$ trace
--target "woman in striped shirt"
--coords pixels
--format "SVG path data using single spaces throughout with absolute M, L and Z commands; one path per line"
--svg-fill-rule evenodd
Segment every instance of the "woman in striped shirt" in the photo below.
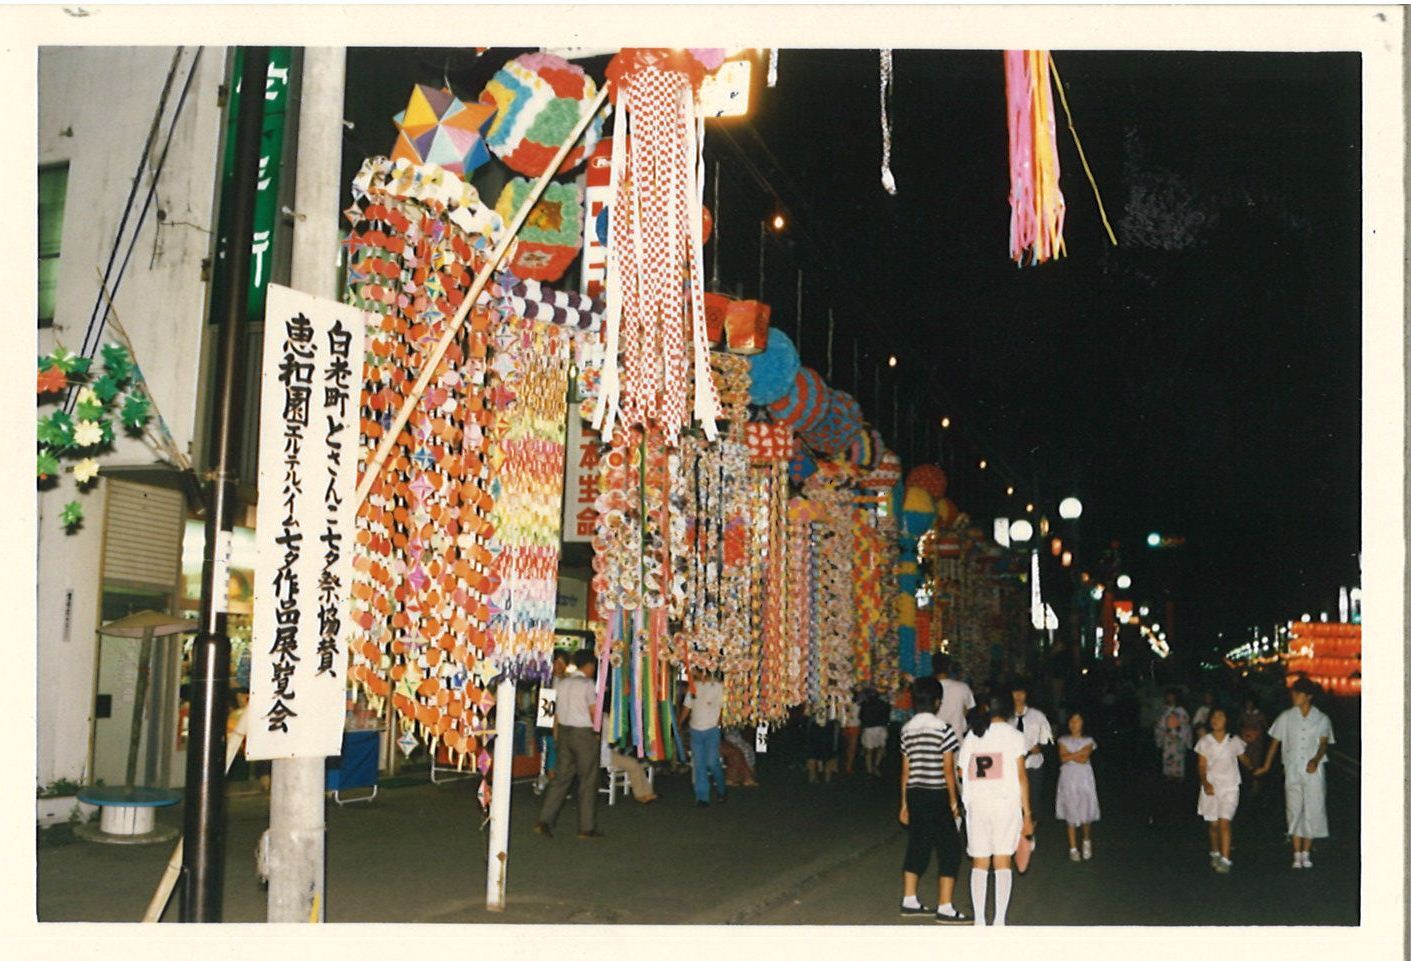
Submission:
M 932 912 L 917 899 L 918 880 L 928 867 L 933 847 L 938 855 L 938 905 L 933 915 L 936 922 L 956 924 L 972 920 L 953 905 L 952 899 L 961 852 L 957 826 L 960 812 L 955 771 L 955 757 L 960 744 L 954 730 L 936 715 L 943 696 L 939 682 L 932 677 L 917 679 L 912 690 L 915 714 L 901 730 L 902 765 L 900 822 L 908 827 L 908 842 L 903 868 L 904 896 L 901 907 L 902 917 L 922 917 Z

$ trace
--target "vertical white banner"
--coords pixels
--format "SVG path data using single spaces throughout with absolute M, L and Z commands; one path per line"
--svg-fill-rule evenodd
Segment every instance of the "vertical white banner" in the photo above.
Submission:
M 363 358 L 364 318 L 358 309 L 270 284 L 267 298 L 261 380 L 259 488 L 247 754 L 254 759 L 331 756 L 340 753 L 345 714 L 348 622 Z
M 563 541 L 589 543 L 594 533 L 596 514 L 594 506 L 597 496 L 599 447 L 599 432 L 584 424 L 575 404 L 569 406 L 566 439 L 566 473 L 564 494 Z

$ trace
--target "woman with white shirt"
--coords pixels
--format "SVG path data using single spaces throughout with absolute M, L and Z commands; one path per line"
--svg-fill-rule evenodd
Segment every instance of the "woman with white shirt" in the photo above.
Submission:
M 1003 703 L 998 710 L 974 709 L 968 719 L 970 729 L 961 746 L 958 763 L 963 774 L 962 791 L 967 829 L 967 853 L 972 857 L 971 890 L 976 926 L 986 926 L 985 911 L 991 866 L 995 876 L 995 897 L 994 926 L 1005 926 L 1013 879 L 1011 864 L 1022 835 L 1034 834 L 1028 779 L 1023 761 L 1027 753 L 1024 735 L 1004 722 L 1010 706 Z

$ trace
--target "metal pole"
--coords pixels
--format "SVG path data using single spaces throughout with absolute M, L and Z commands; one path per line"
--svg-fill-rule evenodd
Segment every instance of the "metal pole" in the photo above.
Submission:
M 336 258 L 338 254 L 343 105 L 346 51 L 340 47 L 312 47 L 304 49 L 301 73 L 291 287 L 317 297 L 338 299 Z M 272 763 L 269 840 L 268 922 L 323 922 L 325 915 L 325 759 L 321 757 L 276 758 Z
M 495 704 L 496 722 L 492 770 L 492 782 L 490 816 L 490 842 L 487 864 L 486 909 L 497 912 L 504 910 L 507 878 L 508 843 L 510 804 L 512 781 L 515 693 L 515 681 L 506 678 L 501 680 L 497 687 Z
M 722 215 L 720 205 L 720 185 L 721 163 L 717 160 L 714 166 L 713 195 L 711 212 L 713 219 L 713 250 L 710 286 L 713 293 L 720 289 L 719 260 L 721 249 L 721 227 Z
M 184 922 L 219 922 L 222 914 L 225 832 L 225 771 L 222 765 L 225 756 L 230 656 L 226 608 L 228 553 L 237 494 L 233 464 L 236 445 L 251 254 L 251 239 L 258 173 L 269 48 L 246 47 L 244 53 L 232 188 L 231 220 L 226 257 L 226 303 L 217 307 L 222 317 L 218 331 L 212 485 L 207 506 L 199 631 L 193 643 L 188 753 L 185 787 L 182 918 Z

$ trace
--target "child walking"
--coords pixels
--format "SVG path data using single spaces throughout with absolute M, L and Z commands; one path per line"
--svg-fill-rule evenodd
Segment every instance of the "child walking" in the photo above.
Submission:
M 1034 834 L 1028 779 L 1024 762 L 1027 751 L 1024 735 L 1003 721 L 1012 712 L 1006 696 L 1000 703 L 990 708 L 975 708 L 968 717 L 969 731 L 962 744 L 958 759 L 963 775 L 963 795 L 967 828 L 967 850 L 972 858 L 971 889 L 976 928 L 987 926 L 984 920 L 991 864 L 995 875 L 995 906 L 993 926 L 1005 926 L 1014 875 L 1010 866 L 1021 836 Z
M 939 923 L 960 924 L 972 920 L 953 906 L 953 891 L 961 852 L 957 828 L 959 801 L 955 771 L 955 756 L 960 743 L 953 729 L 935 714 L 942 700 L 940 682 L 930 677 L 915 681 L 913 695 L 916 713 L 901 730 L 901 803 L 899 819 L 908 829 L 908 841 L 903 867 L 904 895 L 901 906 L 902 917 L 922 917 L 932 912 L 918 900 L 917 891 L 920 877 L 927 869 L 933 847 L 938 861 L 938 904 L 933 917 Z
M 1207 720 L 1210 730 L 1196 743 L 1201 790 L 1198 799 L 1197 811 L 1208 823 L 1211 867 L 1218 873 L 1229 873 L 1231 869 L 1232 821 L 1239 802 L 1240 765 L 1251 767 L 1244 740 L 1229 733 L 1227 713 L 1217 706 L 1209 714 Z
M 1090 759 L 1096 746 L 1095 741 L 1084 734 L 1084 718 L 1081 712 L 1075 710 L 1067 720 L 1068 733 L 1058 739 L 1058 753 L 1061 764 L 1057 787 L 1056 816 L 1066 822 L 1069 844 L 1069 859 L 1074 862 L 1092 859 L 1091 824 L 1100 819 L 1100 811 Z M 1081 855 L 1077 844 L 1077 831 L 1080 826 L 1083 834 Z

